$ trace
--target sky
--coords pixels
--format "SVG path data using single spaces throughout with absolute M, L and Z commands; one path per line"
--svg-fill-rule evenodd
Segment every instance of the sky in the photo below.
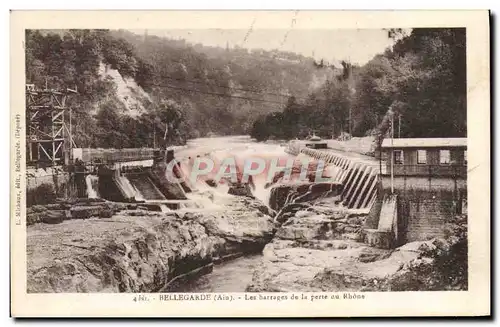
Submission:
M 167 29 L 163 30 L 153 29 L 147 30 L 148 35 L 154 35 L 177 39 L 184 39 L 191 44 L 200 43 L 204 45 L 226 47 L 227 44 L 231 48 L 238 46 L 251 49 L 259 48 L 267 50 L 279 49 L 278 50 L 295 52 L 318 60 L 323 59 L 328 62 L 333 63 L 343 60 L 348 60 L 354 64 L 363 65 L 377 54 L 382 52 L 389 46 L 393 45 L 393 40 L 388 38 L 387 31 L 380 29 L 292 29 L 278 29 L 260 28 L 256 25 L 249 29 L 217 29 L 213 28 L 199 29 Z M 145 30 L 131 30 L 138 34 L 144 34 Z

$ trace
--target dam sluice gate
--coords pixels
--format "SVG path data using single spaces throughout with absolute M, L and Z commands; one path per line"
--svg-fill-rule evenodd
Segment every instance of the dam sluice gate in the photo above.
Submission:
M 341 202 L 344 207 L 354 210 L 359 210 L 367 213 L 375 201 L 377 194 L 377 186 L 379 182 L 379 171 L 378 167 L 375 163 L 359 162 L 332 152 L 314 149 L 305 148 L 301 150 L 299 155 L 306 155 L 318 160 L 323 161 L 330 169 L 329 176 L 332 181 L 343 185 L 341 196 Z
M 156 204 L 162 211 L 179 209 L 180 207 L 189 205 L 189 200 L 186 196 L 191 190 L 186 181 L 176 182 L 166 181 L 166 168 L 169 162 L 174 159 L 173 150 L 164 151 L 149 149 L 139 149 L 134 152 L 128 151 L 133 149 L 126 149 L 110 151 L 111 155 L 103 155 L 95 149 L 87 149 L 89 150 L 76 160 L 69 178 L 73 183 L 77 197 L 100 198 L 115 202 L 126 202 Z M 177 178 L 182 178 L 182 172 L 179 167 L 174 167 L 173 171 Z

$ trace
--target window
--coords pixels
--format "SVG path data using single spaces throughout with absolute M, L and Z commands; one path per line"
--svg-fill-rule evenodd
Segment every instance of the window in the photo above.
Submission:
M 403 163 L 403 151 L 401 150 L 394 150 L 394 164 L 397 164 L 402 165 Z
M 450 164 L 450 150 L 440 150 L 439 155 L 440 160 L 440 164 Z
M 425 150 L 417 150 L 417 164 L 427 164 L 427 151 Z
M 464 150 L 464 165 L 467 165 L 467 150 Z

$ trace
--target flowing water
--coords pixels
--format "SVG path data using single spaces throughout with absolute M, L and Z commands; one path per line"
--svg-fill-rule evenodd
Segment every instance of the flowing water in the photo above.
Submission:
M 188 161 L 199 156 L 213 159 L 215 162 L 220 162 L 229 157 L 234 158 L 239 169 L 243 169 L 245 159 L 257 157 L 268 161 L 279 158 L 284 160 L 292 157 L 284 152 L 284 148 L 276 144 L 269 144 L 255 143 L 248 137 L 222 137 L 218 138 L 205 138 L 190 140 L 185 148 L 176 151 L 176 159 L 182 162 L 183 172 L 187 177 L 191 173 Z M 262 254 L 254 254 L 241 257 L 214 266 L 212 273 L 186 281 L 176 287 L 175 292 L 244 292 L 247 285 L 251 282 L 253 273 L 256 267 L 261 262 Z M 115 176 L 115 182 L 119 184 L 127 197 L 142 201 L 151 202 L 160 204 L 161 211 L 166 212 L 171 210 L 166 205 L 161 203 L 165 198 L 154 184 L 148 177 L 137 175 Z M 230 187 L 226 184 L 219 184 L 214 188 L 209 186 L 203 181 L 193 182 L 194 191 L 186 194 L 188 200 L 179 204 L 179 210 L 191 211 L 213 209 L 221 209 L 207 195 L 206 191 L 215 192 L 220 197 L 231 197 L 227 194 Z M 267 204 L 269 197 L 270 190 L 264 187 L 267 181 L 266 172 L 254 177 L 252 192 L 254 196 Z M 86 182 L 87 193 L 89 198 L 98 198 L 97 185 L 98 177 L 93 175 L 86 175 Z
M 165 196 L 161 192 L 154 184 L 149 177 L 142 175 L 130 175 L 126 176 L 134 188 L 136 192 L 136 200 L 139 196 L 141 199 L 156 200 L 165 200 Z
M 247 286 L 251 282 L 253 273 L 256 267 L 260 264 L 262 255 L 250 255 L 238 258 L 218 265 L 214 265 L 213 272 L 209 274 L 190 280 L 172 290 L 174 292 L 194 292 L 198 293 L 209 292 L 244 292 Z
M 187 147 L 176 152 L 176 157 L 182 164 L 184 174 L 190 177 L 189 164 L 196 156 L 207 157 L 219 162 L 229 157 L 234 157 L 238 167 L 243 167 L 245 159 L 258 157 L 268 161 L 275 159 L 287 159 L 292 157 L 285 152 L 284 148 L 276 144 L 265 144 L 253 142 L 249 137 L 223 137 L 219 138 L 205 138 L 190 140 Z M 253 255 L 248 255 L 213 266 L 213 273 L 189 280 L 173 289 L 174 292 L 244 292 L 247 286 L 251 282 L 253 273 L 263 257 L 260 253 Z M 197 181 L 194 186 L 198 192 L 188 193 L 187 197 L 203 207 L 208 208 L 212 205 L 211 201 L 203 196 L 203 191 L 210 189 L 221 194 L 227 194 L 228 184 L 221 184 L 213 189 L 203 182 Z M 251 191 L 255 197 L 267 204 L 269 199 L 270 189 L 264 187 L 267 181 L 266 172 L 254 177 L 254 187 Z
M 260 174 L 253 176 L 252 191 L 253 195 L 267 205 L 269 205 L 270 188 L 265 187 L 272 177 L 269 173 L 269 164 L 274 161 L 274 165 L 284 167 L 289 159 L 298 157 L 287 154 L 284 147 L 277 144 L 255 143 L 247 136 L 234 137 L 201 138 L 188 141 L 187 147 L 174 151 L 176 158 L 181 164 L 182 173 L 190 182 L 194 192 L 186 194 L 188 200 L 180 204 L 179 210 L 207 210 L 216 206 L 208 197 L 205 191 L 209 189 L 223 197 L 228 195 L 228 184 L 219 184 L 215 187 L 211 187 L 204 181 L 216 176 L 217 169 L 225 159 L 233 157 L 239 171 L 243 171 L 247 160 L 258 158 L 266 162 L 266 167 Z M 177 287 L 176 292 L 243 292 L 252 279 L 253 272 L 263 256 L 259 255 L 246 256 L 214 266 L 212 273 L 200 277 L 189 281 Z M 117 181 L 132 199 L 142 200 L 146 198 L 151 200 L 161 202 L 164 198 L 160 191 L 155 187 L 151 181 L 138 178 L 117 177 Z M 194 160 L 199 157 L 210 158 L 214 163 L 215 168 L 211 175 L 202 180 L 190 180 Z M 367 187 L 356 186 L 360 184 L 366 184 L 361 181 L 360 174 L 352 174 L 353 178 L 352 194 L 367 192 Z M 87 190 L 89 197 L 97 197 L 94 177 L 88 175 L 87 180 Z M 346 171 L 334 166 L 329 166 L 330 175 L 344 177 Z M 310 156 L 299 154 L 300 158 L 313 160 Z M 166 205 L 162 205 L 162 211 L 170 211 Z
M 253 177 L 254 185 L 252 192 L 255 197 L 267 204 L 268 202 L 270 190 L 264 187 L 268 179 L 267 172 L 268 174 L 269 165 L 272 160 L 279 160 L 279 166 L 284 166 L 287 160 L 295 157 L 290 155 L 285 152 L 285 148 L 277 144 L 256 143 L 248 137 L 242 136 L 235 137 L 226 137 L 204 138 L 189 140 L 186 148 L 176 151 L 176 159 L 180 161 L 185 176 L 189 177 L 192 173 L 190 169 L 193 165 L 194 158 L 203 157 L 212 159 L 215 163 L 215 167 L 211 175 L 207 179 L 216 177 L 217 169 L 226 158 L 234 158 L 236 164 L 239 170 L 242 171 L 247 160 L 262 159 L 266 162 L 266 167 L 263 172 Z M 197 188 L 204 188 L 202 181 L 196 181 L 194 187 Z M 228 188 L 227 185 L 218 185 L 218 189 Z
M 98 177 L 94 175 L 90 175 L 90 174 L 85 177 L 86 185 L 86 189 L 88 197 L 89 198 L 98 198 L 99 196 L 97 189 L 99 188 L 97 187 L 98 181 Z

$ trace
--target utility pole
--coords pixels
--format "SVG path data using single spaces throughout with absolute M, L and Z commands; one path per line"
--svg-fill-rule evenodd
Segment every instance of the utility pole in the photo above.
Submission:
M 72 163 L 73 160 L 73 149 L 72 124 L 72 109 L 70 106 L 69 113 L 69 158 Z
M 156 124 L 154 124 L 153 127 L 153 149 L 156 149 Z
M 401 138 L 401 114 L 399 114 L 398 119 L 399 119 L 398 124 L 398 138 Z
M 335 139 L 335 118 L 332 125 L 332 139 Z
M 393 143 L 394 135 L 394 113 L 392 113 L 391 116 L 391 194 L 394 194 L 394 145 L 393 147 L 394 141 Z
M 383 142 L 379 142 L 379 174 L 382 175 L 382 145 L 381 143 Z
M 351 59 L 349 55 L 348 70 L 348 77 L 349 97 L 349 138 L 352 138 L 352 99 L 354 92 L 352 69 Z
M 351 125 L 352 117 L 352 108 L 350 103 L 349 108 L 349 138 L 352 138 L 352 123 Z
M 168 123 L 166 123 L 165 131 L 164 136 L 164 145 L 166 150 L 167 146 L 167 140 L 166 142 L 168 130 L 169 129 L 168 127 Z

